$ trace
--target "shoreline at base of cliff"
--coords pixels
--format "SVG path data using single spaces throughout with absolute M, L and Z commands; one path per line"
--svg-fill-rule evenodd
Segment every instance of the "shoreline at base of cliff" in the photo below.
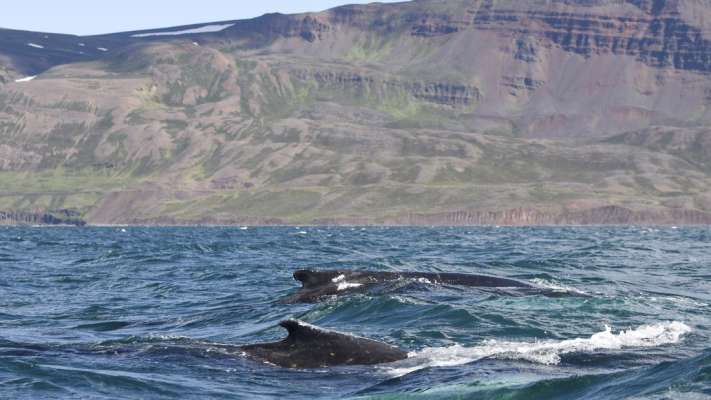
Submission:
M 342 226 L 406 227 L 431 226 L 580 226 L 632 226 L 647 225 L 670 226 L 698 226 L 711 225 L 711 214 L 696 210 L 678 209 L 649 209 L 633 210 L 618 206 L 606 206 L 579 210 L 545 211 L 521 208 L 502 211 L 491 211 L 467 210 L 426 214 L 417 213 L 388 217 L 371 218 L 357 217 L 333 217 L 303 221 L 266 217 L 247 217 L 223 220 L 210 218 L 182 220 L 171 217 L 164 217 L 140 219 L 130 219 L 125 221 L 105 222 L 82 219 L 80 214 L 70 210 L 51 211 L 35 213 L 19 212 L 0 212 L 0 225 L 11 226 L 81 226 L 103 227 L 154 226 L 196 226 L 233 227 L 283 226 L 287 227 Z

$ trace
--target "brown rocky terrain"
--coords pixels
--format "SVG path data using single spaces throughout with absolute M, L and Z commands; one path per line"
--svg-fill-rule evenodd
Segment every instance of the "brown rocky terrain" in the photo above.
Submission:
M 410 2 L 341 7 L 318 13 L 294 15 L 272 14 L 250 20 L 215 23 L 227 27 L 219 32 L 152 36 L 155 32 L 182 31 L 207 25 L 89 37 L 0 30 L 0 209 L 7 215 L 42 215 L 53 210 L 71 210 L 90 223 L 215 224 L 362 223 L 403 224 L 629 224 L 633 223 L 706 224 L 711 222 L 711 112 L 711 3 L 707 0 L 499 0 L 418 0 Z M 28 75 L 39 75 L 31 81 L 15 82 Z

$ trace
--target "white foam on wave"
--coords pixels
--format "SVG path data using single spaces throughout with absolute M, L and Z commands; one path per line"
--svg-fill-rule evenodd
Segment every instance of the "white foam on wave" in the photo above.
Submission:
M 536 278 L 531 280 L 532 283 L 538 286 L 543 288 L 548 289 L 559 292 L 568 293 L 574 293 L 584 295 L 589 294 L 579 289 L 563 285 L 558 282 L 550 281 L 543 279 Z
M 342 274 L 332 279 L 332 282 L 338 284 L 337 289 L 338 291 L 342 291 L 347 289 L 354 288 L 362 286 L 362 284 L 358 283 L 351 283 L 346 281 L 346 276 Z
M 490 340 L 485 341 L 481 345 L 472 347 L 465 347 L 457 345 L 449 347 L 427 348 L 417 352 L 410 353 L 408 359 L 396 367 L 387 369 L 387 373 L 396 376 L 401 376 L 420 369 L 430 367 L 442 367 L 466 364 L 485 358 L 494 358 L 514 360 L 522 360 L 549 365 L 559 364 L 561 360 L 561 355 L 575 352 L 591 353 L 601 350 L 616 350 L 632 347 L 653 347 L 680 342 L 682 336 L 692 331 L 689 326 L 681 322 L 674 321 L 658 324 L 641 326 L 635 329 L 623 330 L 616 334 L 607 325 L 604 331 L 595 334 L 588 338 L 583 338 L 555 341 L 517 342 Z
M 44 49 L 44 46 L 35 43 L 29 42 L 31 43 L 27 43 L 27 46 L 39 49 Z
M 709 304 L 689 298 L 684 297 L 670 296 L 663 296 L 660 298 L 654 297 L 648 298 L 652 302 L 663 302 L 672 303 L 676 305 L 701 308 L 710 306 Z
M 215 24 L 213 25 L 208 25 L 197 28 L 181 30 L 179 31 L 170 31 L 154 32 L 137 34 L 131 35 L 131 37 L 140 38 L 144 37 L 161 36 L 165 36 L 182 35 L 189 34 L 206 33 L 219 32 L 228 28 L 234 26 L 234 24 Z

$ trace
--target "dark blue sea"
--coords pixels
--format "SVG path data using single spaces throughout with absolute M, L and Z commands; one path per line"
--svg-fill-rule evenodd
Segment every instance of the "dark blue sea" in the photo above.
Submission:
M 0 228 L 0 399 L 271 399 L 702 399 L 711 398 L 711 228 L 636 227 L 318 228 L 155 228 L 133 227 L 77 228 L 5 228 Z M 287 333 L 276 325 L 285 318 L 296 318 L 323 327 L 378 339 L 408 350 L 410 359 L 392 364 L 303 370 L 284 369 L 221 351 L 226 346 L 279 340 Z M 329 298 L 318 304 L 281 305 L 276 301 L 299 287 L 291 275 L 298 268 L 477 273 L 514 278 L 577 296 L 514 295 L 489 289 L 424 284 L 406 285 L 395 290 Z

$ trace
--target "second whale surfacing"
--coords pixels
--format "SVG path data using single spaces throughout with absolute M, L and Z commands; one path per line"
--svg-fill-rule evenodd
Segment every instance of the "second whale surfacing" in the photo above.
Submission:
M 295 293 L 280 300 L 282 304 L 305 303 L 315 303 L 328 296 L 360 292 L 364 292 L 381 283 L 394 282 L 400 280 L 412 280 L 426 283 L 478 287 L 501 288 L 539 289 L 535 286 L 518 280 L 482 275 L 455 273 L 402 272 L 361 271 L 353 270 L 326 270 L 322 271 L 304 270 L 299 270 L 294 273 L 294 279 L 302 283 L 302 287 Z
M 405 351 L 382 342 L 349 334 L 324 329 L 296 320 L 286 320 L 279 324 L 289 332 L 287 338 L 277 342 L 257 344 L 241 346 L 240 349 L 252 358 L 268 362 L 286 368 L 304 368 L 308 369 L 344 365 L 370 365 L 395 362 L 406 359 L 408 355 Z

